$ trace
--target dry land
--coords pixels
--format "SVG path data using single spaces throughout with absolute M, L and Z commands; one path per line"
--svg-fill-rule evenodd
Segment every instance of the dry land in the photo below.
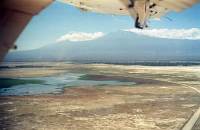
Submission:
M 58 75 L 64 73 L 80 73 L 84 75 L 80 77 L 81 80 L 90 81 L 108 81 L 112 80 L 124 83 L 129 82 L 134 82 L 137 84 L 131 85 L 106 85 L 88 86 L 82 85 L 65 88 L 62 93 L 56 94 L 45 94 L 25 96 L 0 96 L 0 128 L 3 130 L 180 130 L 193 114 L 200 107 L 200 94 L 195 90 L 200 90 L 200 66 L 186 67 L 159 67 L 137 66 L 110 65 L 102 64 L 76 64 L 54 63 L 23 63 L 17 64 L 10 68 L 3 67 L 0 71 L 0 77 L 5 78 L 19 78 L 36 77 Z M 197 130 L 199 126 L 199 120 L 193 129 Z

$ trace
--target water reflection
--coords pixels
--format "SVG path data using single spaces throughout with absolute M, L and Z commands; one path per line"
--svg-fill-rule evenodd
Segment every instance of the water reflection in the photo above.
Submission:
M 132 82 L 124 82 L 113 80 L 96 81 L 94 80 L 84 80 L 79 78 L 85 74 L 78 74 L 68 73 L 66 74 L 61 75 L 46 77 L 30 78 L 26 78 L 10 79 L 9 83 L 13 86 L 7 87 L 1 87 L 0 90 L 0 95 L 3 96 L 13 95 L 14 96 L 31 95 L 50 94 L 55 94 L 62 93 L 62 92 L 65 87 L 82 86 L 103 86 L 107 85 L 111 86 L 124 85 L 133 85 L 136 83 Z M 37 81 L 43 81 L 41 82 L 35 82 Z M 20 82 L 20 81 L 24 81 L 25 82 Z

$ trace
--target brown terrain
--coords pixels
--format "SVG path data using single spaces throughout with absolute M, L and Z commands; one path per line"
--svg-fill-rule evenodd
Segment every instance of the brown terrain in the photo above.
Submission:
M 0 128 L 3 130 L 181 130 L 183 127 L 200 105 L 200 94 L 195 90 L 200 90 L 200 67 L 154 67 L 113 65 L 97 64 L 76 64 L 52 63 L 52 66 L 39 67 L 36 63 L 30 68 L 22 68 L 2 69 L 0 72 L 0 77 L 9 77 L 13 78 L 26 77 L 32 77 L 56 75 L 62 73 L 82 73 L 88 75 L 82 79 L 99 81 L 114 80 L 122 82 L 135 82 L 135 85 L 115 86 L 104 85 L 100 86 L 78 86 L 65 88 L 62 94 L 49 94 L 26 96 L 0 96 Z M 199 130 L 199 121 L 197 121 L 193 129 L 194 130 Z

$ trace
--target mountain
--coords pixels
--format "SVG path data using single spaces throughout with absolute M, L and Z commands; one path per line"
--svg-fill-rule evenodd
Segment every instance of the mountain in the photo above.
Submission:
M 139 35 L 134 33 L 123 31 L 117 31 L 119 32 L 114 32 L 106 35 L 98 39 L 90 41 L 75 42 L 65 41 L 66 42 L 52 44 L 38 49 L 26 51 L 19 51 L 11 52 L 6 56 L 5 61 L 84 61 L 105 62 L 116 62 L 127 63 L 137 61 L 186 61 L 191 60 L 195 61 L 200 60 L 200 40 L 189 40 L 169 39 L 157 38 Z

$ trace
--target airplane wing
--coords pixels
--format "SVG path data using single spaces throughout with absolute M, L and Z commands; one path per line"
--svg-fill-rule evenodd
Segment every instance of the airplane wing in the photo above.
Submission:
M 179 12 L 190 7 L 199 2 L 200 2 L 200 0 L 57 0 L 74 6 L 84 11 L 89 11 L 93 12 L 109 14 L 118 15 L 130 15 L 135 18 L 137 23 L 136 23 L 136 27 L 139 28 L 144 28 L 145 25 L 147 20 L 151 18 L 159 18 L 164 15 L 170 11 L 174 11 Z M 137 24 L 141 24 L 139 25 L 137 25 Z
M 54 0 L 1 0 L 0 5 L 0 62 L 10 48 L 14 47 L 14 42 L 15 42 L 17 38 L 26 26 L 33 16 L 37 14 Z
M 190 7 L 195 4 L 199 2 L 200 2 L 200 0 L 56 0 L 58 1 L 72 5 L 80 9 L 82 9 L 85 11 L 89 11 L 93 12 L 109 14 L 118 15 L 130 15 L 129 11 L 128 10 L 128 6 L 129 6 L 131 2 L 129 1 L 150 1 L 150 6 L 152 11 L 152 16 L 159 17 L 160 17 L 169 11 L 174 11 L 179 12 Z M 156 15 L 154 14 L 155 12 L 156 10 L 158 14 Z
M 180 12 L 186 9 L 191 7 L 195 4 L 197 4 L 200 0 L 151 0 L 150 9 L 150 13 L 151 17 L 155 18 L 159 18 L 167 13 L 167 12 L 171 11 Z

